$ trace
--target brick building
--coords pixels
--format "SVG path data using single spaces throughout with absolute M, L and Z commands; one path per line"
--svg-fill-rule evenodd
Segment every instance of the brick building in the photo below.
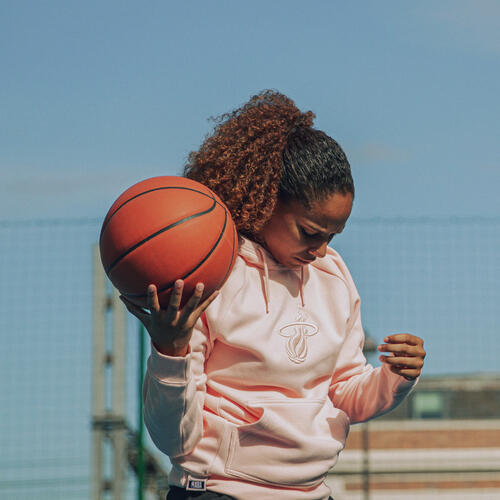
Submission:
M 417 500 L 500 500 L 500 376 L 491 374 L 447 377 L 422 377 L 415 389 L 398 408 L 389 414 L 365 424 L 352 426 L 345 449 L 341 454 L 339 461 L 328 478 L 335 495 L 335 500 L 390 500 L 394 499 Z

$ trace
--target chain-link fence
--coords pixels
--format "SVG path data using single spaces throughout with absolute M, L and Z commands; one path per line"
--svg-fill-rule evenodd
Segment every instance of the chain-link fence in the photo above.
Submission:
M 68 500 L 91 498 L 91 376 L 93 359 L 92 334 L 92 249 L 98 238 L 100 220 L 77 220 L 4 221 L 0 223 L 0 436 L 0 499 Z M 353 219 L 333 243 L 348 263 L 362 298 L 362 313 L 366 330 L 378 342 L 388 333 L 409 331 L 423 337 L 427 351 L 425 374 L 436 375 L 499 371 L 500 325 L 497 312 L 500 301 L 500 264 L 498 256 L 500 245 L 500 218 L 414 219 L 374 219 Z M 129 317 L 126 381 L 127 422 L 131 431 L 137 428 L 138 400 L 138 348 L 137 325 Z M 126 498 L 138 497 L 135 470 L 130 466 L 127 477 Z M 160 456 L 148 440 L 150 450 Z

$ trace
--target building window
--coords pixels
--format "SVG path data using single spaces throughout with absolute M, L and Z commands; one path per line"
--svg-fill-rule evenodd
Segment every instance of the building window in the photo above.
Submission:
M 440 392 L 418 392 L 414 394 L 412 405 L 412 417 L 418 419 L 436 419 L 443 418 L 444 409 L 443 394 Z

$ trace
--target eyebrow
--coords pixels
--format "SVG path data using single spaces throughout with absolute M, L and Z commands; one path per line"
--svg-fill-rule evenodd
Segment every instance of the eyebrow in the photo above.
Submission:
M 319 226 L 312 222 L 308 221 L 306 223 L 311 229 L 320 233 L 327 234 L 327 235 L 334 234 L 340 234 L 343 230 L 345 228 L 345 224 L 339 229 L 341 230 L 336 230 L 332 233 L 331 233 L 320 226 Z

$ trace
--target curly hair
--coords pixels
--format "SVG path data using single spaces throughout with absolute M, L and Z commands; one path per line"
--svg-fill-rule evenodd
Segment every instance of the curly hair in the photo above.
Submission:
M 349 163 L 339 145 L 325 134 L 312 128 L 314 115 L 311 111 L 301 112 L 290 98 L 276 91 L 267 90 L 259 93 L 238 109 L 214 119 L 216 123 L 213 133 L 206 138 L 199 150 L 190 153 L 184 171 L 184 175 L 209 187 L 224 201 L 232 215 L 238 231 L 254 240 L 271 216 L 279 199 L 286 200 L 297 199 L 307 206 L 337 190 L 353 192 L 352 178 L 342 181 L 342 177 L 350 177 Z M 343 171 L 339 177 L 337 165 L 334 169 L 337 173 L 333 180 L 323 172 L 326 163 L 341 163 Z M 311 170 L 315 171 L 316 175 L 311 175 Z

